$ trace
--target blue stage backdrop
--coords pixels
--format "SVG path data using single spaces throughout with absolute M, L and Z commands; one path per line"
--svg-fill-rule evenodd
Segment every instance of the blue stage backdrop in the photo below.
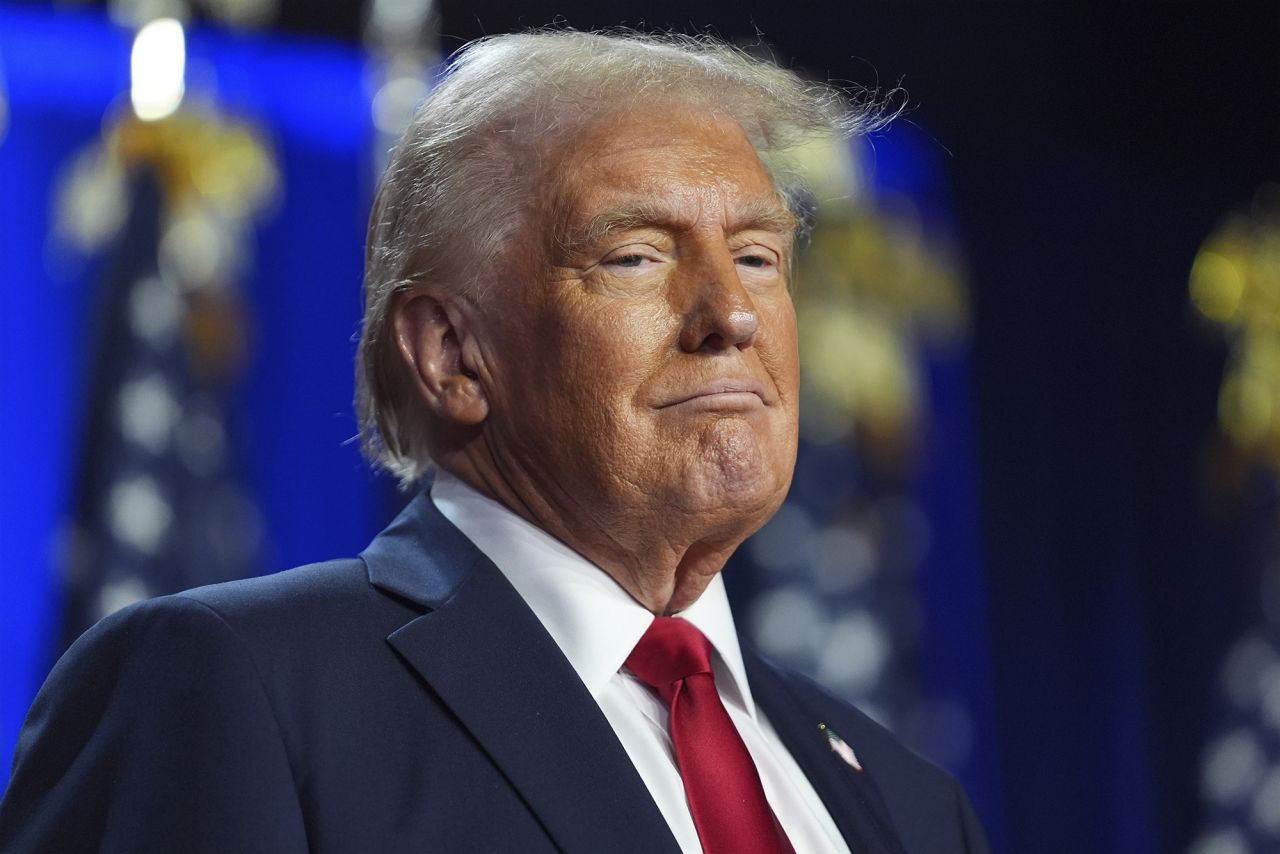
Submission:
M 252 240 L 250 274 L 241 281 L 250 307 L 250 361 L 233 419 L 248 482 L 267 521 L 263 572 L 359 551 L 387 518 L 387 486 L 371 477 L 353 444 L 352 371 L 369 182 L 368 111 L 363 58 L 349 46 L 228 35 L 198 29 L 188 35 L 193 89 L 215 86 L 220 104 L 267 133 L 281 171 L 282 193 Z M 10 112 L 7 132 L 0 141 L 0 239 L 3 243 L 0 384 L 14 414 L 2 421 L 2 538 L 11 568 L 0 574 L 0 765 L 6 774 L 23 716 L 56 651 L 61 616 L 59 536 L 73 505 L 96 326 L 101 266 L 50 249 L 54 190 L 70 159 L 100 136 L 105 112 L 128 91 L 130 34 L 96 14 L 0 6 L 0 56 Z

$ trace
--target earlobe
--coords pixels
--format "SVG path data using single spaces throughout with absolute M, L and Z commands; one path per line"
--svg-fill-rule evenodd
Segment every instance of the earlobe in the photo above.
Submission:
M 486 393 L 476 371 L 467 362 L 468 332 L 461 314 L 450 312 L 441 301 L 421 291 L 403 293 L 393 308 L 393 327 L 398 347 L 422 400 L 436 417 L 458 426 L 477 426 L 487 418 L 489 409 Z

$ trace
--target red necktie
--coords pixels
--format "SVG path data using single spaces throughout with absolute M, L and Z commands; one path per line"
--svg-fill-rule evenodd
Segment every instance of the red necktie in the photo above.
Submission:
M 625 663 L 630 671 L 653 688 L 670 707 L 670 733 L 689 806 L 704 852 L 711 854 L 790 854 L 794 851 L 766 799 L 756 767 L 739 734 L 724 707 L 715 686 L 710 662 L 711 645 L 702 633 L 685 619 L 657 616 Z

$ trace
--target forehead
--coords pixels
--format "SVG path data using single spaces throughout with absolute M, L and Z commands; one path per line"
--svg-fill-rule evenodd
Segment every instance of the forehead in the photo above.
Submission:
M 710 215 L 726 221 L 741 218 L 787 220 L 789 216 L 763 164 L 743 130 L 733 121 L 707 113 L 681 112 L 666 114 L 658 112 L 651 115 L 637 113 L 596 121 L 574 139 L 559 161 L 555 182 L 556 218 L 564 226 L 571 226 L 611 210 L 651 211 L 654 219 L 698 220 Z

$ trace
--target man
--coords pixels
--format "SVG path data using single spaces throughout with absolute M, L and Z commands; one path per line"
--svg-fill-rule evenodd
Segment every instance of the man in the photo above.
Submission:
M 367 449 L 407 485 L 433 482 L 360 557 L 146 602 L 99 623 L 58 665 L 32 709 L 0 816 L 0 847 L 7 851 L 443 851 L 982 852 L 987 847 L 960 788 L 854 710 L 740 647 L 718 573 L 728 556 L 778 508 L 790 484 L 796 448 L 798 373 L 789 269 L 796 222 L 780 153 L 807 135 L 857 124 L 837 94 L 713 42 L 561 32 L 495 37 L 464 50 L 393 153 L 371 220 L 357 402 Z

